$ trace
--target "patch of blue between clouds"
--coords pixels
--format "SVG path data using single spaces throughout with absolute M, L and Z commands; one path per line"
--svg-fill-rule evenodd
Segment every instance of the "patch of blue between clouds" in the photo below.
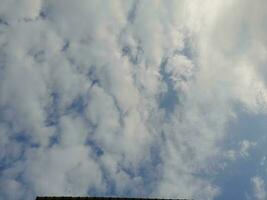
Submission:
M 16 162 L 23 161 L 25 153 L 26 148 L 38 148 L 39 146 L 39 144 L 33 142 L 30 136 L 25 133 L 27 132 L 19 132 L 13 134 L 9 137 L 10 143 L 9 141 L 9 146 L 7 146 L 5 150 L 8 152 L 6 156 L 1 158 L 0 165 L 0 171 L 13 167 L 16 165 Z
M 10 108 L 6 106 L 2 106 L 1 108 L 0 106 L 0 116 L 1 126 L 5 127 L 7 134 L 9 142 L 8 144 L 4 144 L 3 149 L 4 153 L 0 152 L 0 171 L 13 167 L 17 164 L 16 163 L 23 160 L 26 148 L 38 148 L 39 144 L 33 141 L 31 136 L 29 134 L 28 135 L 26 130 L 23 130 L 17 131 L 14 122 L 11 120 L 6 118 L 6 114 L 9 112 L 12 112 L 12 108 Z M 0 172 L 0 176 L 1 178 L 1 174 Z
M 124 46 L 122 49 L 122 56 L 127 56 L 129 60 L 133 65 L 137 65 L 141 62 L 144 51 L 141 47 L 142 46 L 138 45 L 136 50 L 134 52 L 132 48 L 128 46 Z
M 179 101 L 178 95 L 174 88 L 173 83 L 173 82 L 170 77 L 170 74 L 166 72 L 165 67 L 168 61 L 168 59 L 166 59 L 162 61 L 160 72 L 167 87 L 167 91 L 161 96 L 159 104 L 159 107 L 164 109 L 166 111 L 167 115 L 172 114 L 174 110 L 176 105 Z
M 167 117 L 174 112 L 176 106 L 180 103 L 181 103 L 182 97 L 174 88 L 174 84 L 172 79 L 171 78 L 171 74 L 166 72 L 166 66 L 168 63 L 168 59 L 170 58 L 164 58 L 162 61 L 160 68 L 160 72 L 162 76 L 163 80 L 167 87 L 167 89 L 166 93 L 162 94 L 159 101 L 159 107 L 164 109 L 166 112 L 166 117 Z M 188 39 L 187 36 L 184 40 L 184 47 L 182 50 L 178 50 L 174 51 L 174 55 L 177 54 L 183 55 L 189 59 L 193 62 L 194 54 L 192 44 L 192 42 L 189 37 Z M 186 81 L 187 81 L 184 77 L 180 77 L 182 78 Z
M 9 24 L 8 23 L 4 18 L 0 18 L 0 26 L 3 25 L 8 26 Z
M 71 103 L 70 107 L 67 108 L 67 112 L 76 112 L 76 113 L 81 115 L 83 113 L 86 106 L 86 103 L 83 97 L 82 96 L 78 96 L 78 97 L 74 99 L 75 100 Z
M 44 20 L 48 18 L 49 13 L 49 9 L 48 8 L 44 8 L 40 11 L 39 16 L 40 18 Z
M 155 189 L 157 184 L 161 177 L 162 164 L 161 151 L 161 146 L 159 143 L 155 143 L 150 149 L 150 160 L 142 164 L 139 169 L 138 175 L 142 177 L 144 186 L 145 194 L 147 196 L 149 196 Z
M 130 24 L 133 24 L 136 17 L 136 12 L 139 2 L 139 0 L 135 0 L 137 1 L 134 1 L 132 6 L 128 13 L 128 15 L 127 19 Z
M 91 140 L 87 140 L 86 145 L 89 145 L 91 149 L 97 157 L 99 157 L 103 155 L 104 153 L 104 152 L 101 147 L 101 146 L 98 145 L 95 141 Z
M 69 48 L 70 43 L 69 40 L 64 40 L 64 42 L 63 46 L 61 50 L 64 52 L 65 51 Z
M 250 114 L 241 108 L 237 108 L 237 120 L 230 123 L 228 127 L 228 136 L 224 142 L 225 149 L 234 149 L 236 150 L 241 147 L 239 145 L 239 141 L 246 140 L 257 143 L 257 146 L 253 147 L 249 153 L 248 157 L 241 157 L 234 161 L 230 161 L 225 168 L 218 172 L 213 182 L 221 188 L 221 194 L 215 200 L 238 199 L 245 199 L 248 197 L 254 199 L 252 188 L 251 177 L 258 176 L 262 177 L 265 182 L 267 181 L 266 170 L 266 165 L 261 167 L 260 163 L 263 157 L 266 156 L 266 150 L 267 142 L 266 138 L 267 122 L 267 116 Z
M 58 110 L 60 98 L 59 94 L 55 92 L 52 92 L 50 96 L 51 96 L 52 101 L 51 106 L 47 111 L 47 117 L 45 122 L 46 126 L 54 126 L 58 124 L 59 118 L 59 110 Z

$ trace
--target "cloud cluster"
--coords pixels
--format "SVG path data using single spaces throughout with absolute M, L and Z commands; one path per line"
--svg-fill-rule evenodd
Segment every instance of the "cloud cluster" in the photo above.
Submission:
M 7 200 L 18 199 L 30 199 L 37 195 L 115 195 L 177 197 L 203 199 L 212 199 L 220 193 L 220 188 L 203 175 L 214 170 L 225 150 L 220 144 L 226 134 L 225 128 L 228 122 L 236 117 L 234 108 L 239 105 L 249 112 L 265 114 L 267 110 L 266 31 L 266 1 L 258 0 L 254 3 L 238 0 L 217 1 L 211 0 L 199 1 L 195 0 L 185 1 L 137 1 L 71 0 L 45 1 L 27 0 L 19 1 L 1 0 L 0 17 L 0 185 L 0 196 Z M 253 146 L 246 140 L 242 145 L 241 155 L 248 156 L 247 150 Z
M 256 177 L 252 177 L 251 180 L 251 181 L 253 185 L 254 195 L 257 200 L 262 200 L 266 199 L 266 195 L 265 186 L 264 180 L 260 177 L 258 176 L 254 176 Z

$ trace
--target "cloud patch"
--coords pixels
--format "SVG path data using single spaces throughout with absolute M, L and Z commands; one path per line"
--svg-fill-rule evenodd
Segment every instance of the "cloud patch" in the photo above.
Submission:
M 265 68 L 266 60 L 265 29 L 263 25 L 265 17 L 264 9 L 255 10 L 266 7 L 265 1 L 257 0 L 256 4 L 237 0 L 224 2 L 207 0 L 200 2 L 194 0 L 186 1 L 93 1 L 34 1 L 24 0 L 19 2 L 2 0 L 0 11 L 0 172 L 0 192 L 0 196 L 8 200 L 17 199 L 30 199 L 37 195 L 109 195 L 175 197 L 201 199 L 213 199 L 223 191 L 206 174 L 216 171 L 225 152 L 230 153 L 230 161 L 235 156 L 221 145 L 227 135 L 226 128 L 228 123 L 236 118 L 236 106 L 242 107 L 249 113 L 266 115 L 267 96 Z M 252 180 L 258 200 L 264 198 L 264 182 L 255 176 Z M 254 143 L 244 140 L 239 141 L 241 155 L 247 158 Z M 249 9 L 252 15 L 246 14 Z

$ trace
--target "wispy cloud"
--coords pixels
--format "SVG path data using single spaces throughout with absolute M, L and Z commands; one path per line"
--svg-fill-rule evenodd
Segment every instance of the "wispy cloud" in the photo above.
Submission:
M 243 106 L 248 113 L 256 113 L 266 114 L 267 97 L 266 82 L 266 29 L 264 25 L 266 17 L 266 2 L 262 0 L 254 2 L 237 0 L 221 1 L 206 0 L 202 1 L 124 1 L 116 0 L 112 1 L 52 0 L 45 1 L 27 0 L 19 1 L 1 0 L 0 19 L 0 196 L 8 200 L 31 198 L 35 195 L 116 195 L 139 196 L 184 197 L 199 199 L 213 199 L 222 191 L 206 174 L 215 170 L 218 163 L 228 149 L 220 145 L 227 134 L 226 125 L 236 117 L 235 106 Z M 255 145 L 247 140 L 241 140 L 241 156 L 249 156 L 248 150 Z M 252 181 L 259 192 L 262 185 L 259 178 L 253 178 Z
M 257 200 L 262 200 L 266 199 L 266 195 L 265 186 L 264 180 L 260 177 L 258 176 L 254 176 L 256 177 L 252 177 L 251 180 L 253 187 L 254 195 Z

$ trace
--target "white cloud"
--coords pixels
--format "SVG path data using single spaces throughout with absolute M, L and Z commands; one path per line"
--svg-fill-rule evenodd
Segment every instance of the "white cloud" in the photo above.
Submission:
M 24 0 L 17 2 L 19 1 L 14 0 L 8 1 L 10 0 L 2 0 L 1 2 L 1 6 L 0 10 L 1 18 L 4 18 L 4 20 L 13 22 L 17 20 L 27 20 L 34 19 L 38 16 L 42 5 L 42 1 L 40 0 Z
M 51 195 L 84 195 L 88 193 L 107 194 L 126 194 L 137 195 L 175 197 L 179 196 L 200 199 L 213 199 L 221 190 L 209 179 L 199 175 L 210 170 L 212 164 L 222 156 L 222 148 L 218 145 L 226 135 L 225 127 L 235 116 L 234 104 L 243 105 L 249 112 L 266 114 L 267 101 L 265 59 L 266 55 L 264 22 L 266 1 L 256 0 L 260 6 L 253 5 L 248 1 L 165 1 L 66 1 L 21 1 L 18 6 L 15 1 L 2 1 L 0 10 L 0 137 L 0 157 L 4 165 L 0 178 L 0 185 L 7 184 L 9 190 L 0 192 L 7 200 L 25 198 L 34 194 Z M 178 99 L 173 101 L 173 109 L 168 116 L 161 97 L 167 97 L 170 90 Z M 241 155 L 246 156 L 253 143 L 241 140 Z M 237 155 L 229 150 L 229 154 L 232 159 Z M 252 15 L 247 15 L 249 9 Z
M 251 183 L 252 181 L 253 187 L 254 195 L 257 200 L 262 200 L 266 199 L 266 195 L 265 186 L 264 180 L 260 177 L 258 176 L 253 177 L 251 179 Z
M 264 166 L 266 161 L 266 156 L 264 156 L 261 158 L 260 165 L 263 166 Z
M 90 158 L 91 153 L 89 149 L 82 145 L 75 145 L 77 146 L 67 148 L 61 147 L 56 147 L 48 149 L 33 150 L 29 150 L 27 154 L 27 160 L 24 173 L 24 177 L 25 181 L 29 183 L 35 195 L 86 195 L 88 188 L 93 188 L 104 189 L 104 184 L 102 184 L 102 175 L 98 165 L 92 158 Z
M 255 142 L 251 142 L 247 140 L 243 140 L 240 144 L 241 148 L 240 146 L 240 153 L 242 157 L 248 157 L 249 155 L 249 150 L 255 146 L 256 146 L 256 143 Z

